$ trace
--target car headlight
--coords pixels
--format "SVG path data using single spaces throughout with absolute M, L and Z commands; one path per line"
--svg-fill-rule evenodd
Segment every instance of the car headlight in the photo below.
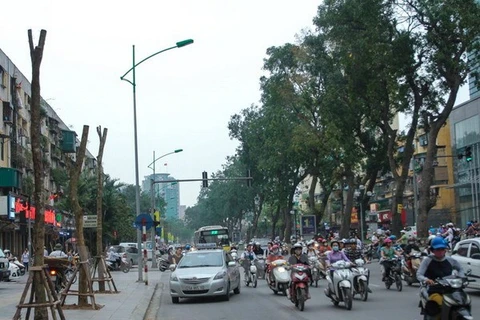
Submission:
M 178 276 L 177 278 L 176 274 L 172 274 L 170 280 L 176 282 L 178 282 Z
M 223 279 L 226 274 L 226 271 L 222 271 L 218 273 L 217 274 L 214 278 L 214 280 L 216 280 Z

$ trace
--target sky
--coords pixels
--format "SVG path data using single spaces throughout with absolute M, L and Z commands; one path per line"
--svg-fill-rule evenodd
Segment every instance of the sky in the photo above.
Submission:
M 321 0 L 246 0 L 242 1 L 214 0 L 139 1 L 109 0 L 76 2 L 56 0 L 24 0 L 20 1 L 3 1 L 1 9 L 0 47 L 27 78 L 31 80 L 31 66 L 28 43 L 27 30 L 32 28 L 36 44 L 41 29 L 48 30 L 41 69 L 41 94 L 67 125 L 80 135 L 84 124 L 90 126 L 88 149 L 95 157 L 98 152 L 99 139 L 95 128 L 99 125 L 109 130 L 103 159 L 105 173 L 126 183 L 135 184 L 134 139 L 132 85 L 119 79 L 132 65 L 132 45 L 135 45 L 136 62 L 185 39 L 193 39 L 195 44 L 165 52 L 141 64 L 136 69 L 138 146 L 140 186 L 144 177 L 153 172 L 147 166 L 152 162 L 154 150 L 157 157 L 181 148 L 183 152 L 168 156 L 156 162 L 156 172 L 167 172 L 178 179 L 201 179 L 203 170 L 211 173 L 221 169 L 228 156 L 234 155 L 239 141 L 230 140 L 227 125 L 230 117 L 253 104 L 257 104 L 260 98 L 259 79 L 264 73 L 262 67 L 267 48 L 297 41 L 295 35 L 310 27 Z M 180 204 L 194 206 L 201 187 L 200 182 L 180 183 Z M 469 96 L 463 88 L 458 101 L 465 101 Z
M 1 12 L 0 47 L 27 78 L 31 80 L 31 65 L 29 53 L 27 30 L 32 28 L 36 44 L 41 29 L 48 30 L 41 69 L 41 94 L 67 125 L 80 135 L 84 124 L 90 126 L 88 149 L 95 157 L 98 152 L 99 139 L 95 128 L 99 125 L 109 130 L 103 159 L 106 174 L 123 182 L 135 184 L 134 140 L 132 86 L 119 78 L 132 66 L 132 45 L 135 45 L 136 62 L 184 39 L 194 39 L 194 44 L 162 53 L 136 67 L 138 145 L 140 186 L 143 178 L 153 172 L 147 166 L 152 162 L 154 150 L 157 157 L 181 148 L 183 152 L 168 156 L 156 162 L 156 172 L 167 172 L 178 179 L 201 179 L 202 171 L 217 172 L 226 162 L 226 157 L 234 154 L 239 142 L 230 139 L 227 126 L 230 117 L 253 104 L 257 104 L 260 98 L 259 79 L 263 74 L 262 67 L 267 48 L 295 41 L 295 36 L 303 29 L 312 27 L 312 20 L 316 13 L 320 0 L 246 0 L 242 1 L 214 0 L 139 1 L 110 0 L 77 2 L 56 0 L 2 1 Z M 189 206 L 195 205 L 201 182 L 180 183 L 180 203 Z

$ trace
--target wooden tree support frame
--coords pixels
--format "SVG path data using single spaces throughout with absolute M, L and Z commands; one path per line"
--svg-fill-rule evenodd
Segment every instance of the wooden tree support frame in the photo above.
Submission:
M 116 287 L 115 283 L 111 274 L 105 262 L 105 260 L 104 256 L 95 256 L 94 266 L 92 270 L 91 277 L 92 282 L 107 282 L 109 289 L 110 290 L 102 292 L 100 291 L 94 291 L 97 293 L 119 293 L 119 292 Z M 101 273 L 102 268 L 98 268 L 103 265 L 103 269 L 104 271 L 102 276 Z M 96 272 L 97 273 L 97 277 L 95 277 Z M 113 289 L 112 291 L 112 287 L 113 285 Z
M 60 301 L 58 297 L 53 284 L 48 273 L 46 266 L 32 266 L 29 271 L 29 277 L 19 303 L 17 306 L 17 310 L 13 318 L 13 320 L 21 319 L 21 310 L 26 308 L 27 310 L 25 319 L 30 319 L 31 308 L 49 308 L 53 319 L 57 319 L 57 315 L 56 312 L 58 312 L 59 319 L 64 320 L 66 319 L 61 308 Z M 47 294 L 47 302 L 43 303 L 35 303 L 35 284 L 33 280 L 35 275 L 40 273 L 41 285 L 44 287 Z M 28 293 L 30 288 L 30 293 L 29 302 L 25 304 L 25 299 Z
M 61 306 L 64 306 L 67 295 L 84 296 L 90 297 L 92 308 L 96 311 L 95 295 L 93 289 L 92 282 L 88 266 L 88 261 L 79 261 L 80 266 L 76 268 L 73 274 L 70 278 L 65 289 L 61 293 L 61 297 L 60 302 Z M 80 268 L 84 268 L 87 279 L 87 283 L 88 291 L 87 293 L 81 293 L 77 290 L 71 290 L 70 288 L 80 269 Z M 78 274 L 78 281 L 82 280 Z

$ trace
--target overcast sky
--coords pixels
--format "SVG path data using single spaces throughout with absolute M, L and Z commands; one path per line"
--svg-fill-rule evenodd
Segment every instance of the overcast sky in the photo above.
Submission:
M 227 156 L 234 155 L 238 142 L 229 139 L 227 126 L 230 116 L 260 99 L 259 82 L 267 47 L 295 41 L 295 35 L 305 28 L 310 28 L 320 0 L 248 0 L 244 1 L 214 0 L 137 1 L 111 0 L 73 2 L 69 1 L 24 0 L 19 1 L 2 1 L 1 13 L 0 47 L 27 78 L 32 79 L 28 44 L 27 29 L 32 28 L 37 42 L 40 29 L 48 30 L 41 72 L 41 94 L 56 111 L 66 124 L 70 126 L 80 135 L 84 124 L 90 125 L 88 150 L 96 156 L 99 143 L 95 128 L 100 125 L 109 129 L 104 156 L 105 172 L 127 183 L 135 184 L 132 85 L 119 79 L 132 65 L 132 44 L 136 46 L 137 62 L 155 52 L 174 45 L 177 41 L 192 38 L 195 44 L 163 53 L 137 67 L 137 104 L 140 181 L 153 171 L 147 168 L 155 151 L 157 157 L 182 147 L 183 152 L 166 157 L 157 162 L 157 172 L 166 170 L 177 179 L 201 178 L 201 172 L 205 170 L 210 173 L 220 169 Z M 181 203 L 190 206 L 196 203 L 201 183 L 191 182 L 180 184 Z
M 97 156 L 99 140 L 95 128 L 100 125 L 109 129 L 104 156 L 105 173 L 126 183 L 135 184 L 132 85 L 119 79 L 132 65 L 132 44 L 136 46 L 136 62 L 183 39 L 194 39 L 195 44 L 160 54 L 136 68 L 140 184 L 144 177 L 153 172 L 146 167 L 151 163 L 154 150 L 157 157 L 182 147 L 183 152 L 166 157 L 157 162 L 157 172 L 168 172 L 178 179 L 201 178 L 201 171 L 214 172 L 220 169 L 226 157 L 234 154 L 239 142 L 229 139 L 227 126 L 230 116 L 260 100 L 259 81 L 267 47 L 295 41 L 295 36 L 303 29 L 312 27 L 312 21 L 321 0 L 247 0 L 241 1 L 221 0 L 129 1 L 121 0 L 81 1 L 24 0 L 20 1 L 3 1 L 1 7 L 0 47 L 27 78 L 32 79 L 28 44 L 27 29 L 33 29 L 37 42 L 40 29 L 48 30 L 41 72 L 41 93 L 62 119 L 80 135 L 84 124 L 90 126 L 88 149 Z M 181 203 L 190 206 L 195 204 L 200 188 L 199 181 L 180 184 Z M 462 100 L 467 99 L 464 91 Z

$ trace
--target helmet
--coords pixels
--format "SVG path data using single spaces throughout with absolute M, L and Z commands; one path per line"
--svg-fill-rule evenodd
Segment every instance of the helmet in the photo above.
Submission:
M 191 247 L 189 244 L 186 244 L 184 248 L 184 249 L 188 251 L 189 249 L 190 251 Z
M 174 248 L 171 244 L 170 247 L 169 245 L 167 251 L 174 250 Z
M 314 245 L 315 241 L 313 240 L 311 240 L 307 242 L 307 246 Z
M 255 242 L 256 247 L 257 246 L 260 246 L 260 242 Z
M 348 243 L 351 244 L 357 244 L 357 243 L 356 239 L 352 238 L 351 238 Z
M 414 235 L 410 235 L 408 238 L 408 241 L 415 241 L 416 239 Z
M 347 243 L 347 239 L 343 238 L 345 239 L 342 239 L 341 241 L 343 244 Z
M 271 248 L 272 251 L 280 249 L 279 248 L 279 246 L 277 245 L 273 245 Z
M 62 246 L 60 243 L 57 243 L 54 248 L 54 250 L 62 250 L 63 247 Z
M 334 240 L 332 241 L 331 241 L 330 245 L 332 246 L 336 243 L 338 247 L 340 243 L 338 240 Z
M 447 248 L 447 244 L 444 239 L 443 237 L 438 237 L 433 238 L 431 242 L 431 248 L 432 250 L 441 249 L 445 249 Z
M 384 243 L 392 243 L 392 240 L 390 238 L 386 238 L 384 241 Z
M 247 248 L 249 246 L 253 246 L 253 242 L 252 244 L 251 242 L 247 244 Z
M 303 248 L 302 244 L 298 243 L 295 243 L 292 248 L 294 249 L 294 250 L 298 248 L 303 249 Z
M 398 238 L 394 235 L 390 235 L 392 236 L 389 236 L 389 239 L 392 241 L 396 241 L 397 239 Z
M 5 249 L 4 252 L 5 254 L 10 253 L 10 250 L 9 249 Z

